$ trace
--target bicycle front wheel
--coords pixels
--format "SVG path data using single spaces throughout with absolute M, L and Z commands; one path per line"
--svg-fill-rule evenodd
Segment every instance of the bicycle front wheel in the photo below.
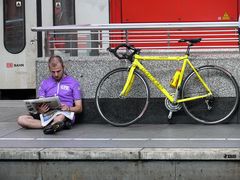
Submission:
M 120 94 L 126 82 L 128 75 L 128 68 L 119 68 L 110 72 L 103 77 L 100 82 L 97 88 L 96 92 L 95 97 L 97 108 L 101 116 L 109 123 L 115 126 L 127 126 L 136 122 L 143 115 L 147 108 L 149 100 L 149 88 L 144 78 L 135 70 L 134 73 L 134 80 L 132 85 L 127 95 L 120 98 Z
M 209 66 L 203 66 L 197 69 L 199 73 L 213 93 L 213 96 L 192 101 L 188 101 L 183 103 L 183 107 L 186 113 L 196 120 L 202 123 L 207 124 L 216 124 L 221 122 L 225 120 L 231 116 L 237 108 L 239 99 L 239 88 L 236 81 L 232 75 L 227 71 L 223 68 L 217 66 L 213 66 L 207 65 Z M 191 72 L 186 78 L 183 84 L 182 89 L 182 98 L 186 98 L 206 94 L 206 89 L 202 85 L 194 72 Z

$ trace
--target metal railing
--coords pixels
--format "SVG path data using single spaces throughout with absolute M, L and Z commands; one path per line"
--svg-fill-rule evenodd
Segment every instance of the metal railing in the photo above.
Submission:
M 31 31 L 44 32 L 44 43 L 43 47 L 45 50 L 44 56 L 48 56 L 56 51 L 61 51 L 65 53 L 68 53 L 72 56 L 76 56 L 80 54 L 95 55 L 99 55 L 99 53 L 106 51 L 106 48 L 110 46 L 115 46 L 122 43 L 127 43 L 143 49 L 183 49 L 186 45 L 178 43 L 178 40 L 182 38 L 202 38 L 202 42 L 197 46 L 193 47 L 197 49 L 209 49 L 209 48 L 217 50 L 226 48 L 229 49 L 235 49 L 239 50 L 240 40 L 240 22 L 203 22 L 181 23 L 139 23 L 117 24 L 98 24 L 76 25 L 55 26 L 47 27 L 33 27 Z

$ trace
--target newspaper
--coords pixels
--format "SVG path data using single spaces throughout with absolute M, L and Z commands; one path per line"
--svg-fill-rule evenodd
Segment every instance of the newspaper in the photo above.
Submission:
M 74 114 L 74 112 L 65 111 L 55 110 L 51 110 L 53 111 L 49 111 L 43 114 L 40 114 L 40 118 L 42 126 L 44 127 L 53 121 L 54 117 L 56 117 L 58 115 L 62 114 L 66 117 L 71 120 L 73 120 Z
M 56 109 L 60 110 L 61 108 L 61 104 L 58 96 L 54 96 L 54 97 L 41 98 L 37 99 L 32 99 L 24 100 L 25 104 L 26 107 L 30 114 L 37 114 L 38 112 L 38 107 L 39 107 L 43 104 L 48 104 L 50 112 L 52 110 L 58 110 Z
M 58 96 L 54 96 L 54 97 L 41 98 L 37 99 L 32 99 L 24 100 L 25 104 L 26 107 L 30 114 L 38 114 L 38 107 L 42 105 L 43 104 L 48 104 L 49 108 L 49 111 L 43 114 L 40 114 L 40 117 L 41 123 L 43 127 L 49 124 L 57 115 L 62 114 L 67 117 L 67 118 L 72 120 L 74 116 L 74 112 L 62 111 L 61 110 L 61 104 Z

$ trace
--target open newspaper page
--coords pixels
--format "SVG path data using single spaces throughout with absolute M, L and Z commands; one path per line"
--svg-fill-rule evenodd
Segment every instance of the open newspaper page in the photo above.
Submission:
M 62 114 L 66 117 L 71 120 L 73 120 L 74 114 L 74 112 L 65 111 L 57 110 L 52 110 L 50 111 L 49 111 L 43 114 L 40 114 L 41 123 L 43 127 L 47 125 L 53 121 L 54 117 L 56 117 L 58 115 Z
M 72 120 L 74 116 L 74 112 L 62 111 L 61 110 L 61 104 L 58 96 L 54 96 L 54 97 L 41 98 L 37 99 L 32 99 L 24 100 L 25 104 L 26 107 L 30 114 L 38 114 L 38 107 L 39 107 L 43 104 L 47 104 L 49 108 L 49 111 L 43 114 L 40 114 L 40 118 L 42 126 L 45 126 L 49 124 L 57 115 L 62 114 L 67 117 L 67 118 Z
M 37 99 L 32 99 L 24 100 L 25 104 L 26 107 L 30 114 L 37 114 L 38 112 L 38 108 L 43 104 L 47 104 L 50 110 L 60 110 L 61 106 L 61 104 L 58 96 L 54 96 L 54 97 L 41 98 Z

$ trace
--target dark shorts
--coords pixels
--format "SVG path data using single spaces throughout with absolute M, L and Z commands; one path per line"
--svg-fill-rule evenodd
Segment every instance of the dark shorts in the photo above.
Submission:
M 39 119 L 40 121 L 40 114 L 30 114 L 30 116 L 31 116 L 35 119 Z

